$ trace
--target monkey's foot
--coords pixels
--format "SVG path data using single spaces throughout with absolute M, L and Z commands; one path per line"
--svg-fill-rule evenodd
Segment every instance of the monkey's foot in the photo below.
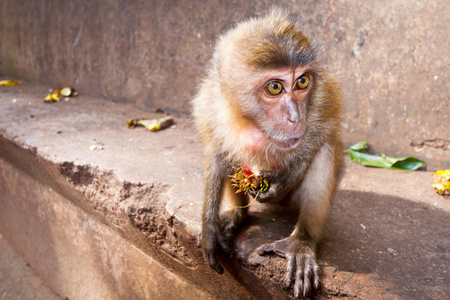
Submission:
M 292 279 L 294 279 L 294 295 L 297 299 L 301 296 L 306 297 L 312 293 L 314 289 L 319 289 L 319 267 L 316 260 L 315 247 L 314 243 L 297 239 L 292 237 L 287 238 L 260 246 L 256 250 L 259 255 L 263 255 L 267 253 L 274 253 L 279 256 L 287 259 L 286 287 L 290 287 L 292 283 Z

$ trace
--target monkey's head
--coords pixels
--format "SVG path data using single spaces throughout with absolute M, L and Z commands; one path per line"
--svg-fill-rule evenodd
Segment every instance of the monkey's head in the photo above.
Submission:
M 283 11 L 275 9 L 265 17 L 252 19 L 241 23 L 221 37 L 217 45 L 209 78 L 215 77 L 217 88 L 221 95 L 219 109 L 215 111 L 216 125 L 223 121 L 227 128 L 221 128 L 217 130 L 220 141 L 225 147 L 227 152 L 244 160 L 266 161 L 265 167 L 283 164 L 280 158 L 287 161 L 291 160 L 290 154 L 295 155 L 303 145 L 309 145 L 305 141 L 312 135 L 320 134 L 320 120 L 329 118 L 331 111 L 325 111 L 333 103 L 327 103 L 327 92 L 326 83 L 327 77 L 321 75 L 321 64 L 317 49 L 306 35 L 300 30 L 300 21 Z M 222 138 L 223 134 L 235 136 Z

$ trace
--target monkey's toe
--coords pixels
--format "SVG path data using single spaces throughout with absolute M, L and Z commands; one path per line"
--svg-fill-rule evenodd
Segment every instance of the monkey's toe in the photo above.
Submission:
M 270 243 L 265 244 L 261 246 L 256 249 L 257 254 L 261 256 L 270 253 L 274 253 L 280 257 L 285 258 L 286 258 L 288 248 L 289 244 L 289 237 L 287 238 Z

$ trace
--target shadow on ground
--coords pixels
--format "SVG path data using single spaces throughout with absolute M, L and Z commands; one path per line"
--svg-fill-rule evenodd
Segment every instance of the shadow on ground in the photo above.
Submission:
M 443 299 L 450 296 L 449 288 L 450 284 L 450 231 L 450 221 L 448 213 L 422 204 L 395 197 L 379 194 L 354 191 L 340 190 L 336 196 L 319 253 L 320 260 L 340 272 L 348 272 L 354 274 L 371 274 L 371 278 L 376 278 L 376 283 L 385 294 L 396 295 L 405 299 Z M 265 273 L 276 282 L 283 279 L 279 272 L 283 273 L 285 262 L 273 256 L 267 265 L 252 251 L 263 243 L 286 237 L 292 230 L 296 219 L 288 215 L 284 209 L 279 207 L 269 213 L 265 207 L 258 205 L 253 206 L 249 217 L 237 237 L 236 254 L 239 260 L 255 270 L 256 275 Z M 329 278 L 334 274 L 324 274 Z M 377 298 L 382 295 L 372 295 Z

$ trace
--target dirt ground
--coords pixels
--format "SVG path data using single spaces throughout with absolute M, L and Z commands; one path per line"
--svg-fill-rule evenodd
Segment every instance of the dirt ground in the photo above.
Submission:
M 368 168 L 355 164 L 346 157 L 344 175 L 340 184 L 319 253 L 323 274 L 323 282 L 322 287 L 316 298 L 399 299 L 450 299 L 450 218 L 450 199 L 436 194 L 431 187 L 432 179 L 432 172 L 425 171 L 407 172 Z M 253 269 L 258 276 L 268 276 L 279 285 L 283 282 L 282 271 L 285 267 L 285 261 L 277 257 L 260 257 L 251 250 L 268 241 L 273 241 L 288 236 L 292 230 L 294 221 L 282 208 L 275 212 L 268 212 L 264 206 L 257 204 L 252 206 L 250 219 L 246 224 L 246 228 L 240 233 L 237 245 L 239 259 Z

